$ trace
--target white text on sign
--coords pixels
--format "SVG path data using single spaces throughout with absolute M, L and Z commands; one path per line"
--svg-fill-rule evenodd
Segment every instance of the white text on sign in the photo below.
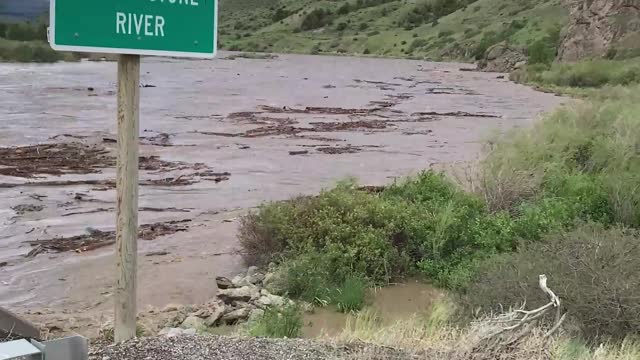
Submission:
M 116 33 L 119 34 L 145 36 L 164 37 L 165 35 L 164 31 L 165 21 L 164 17 L 152 15 L 126 13 L 122 12 L 116 12 Z M 193 6 L 199 6 L 198 0 L 149 0 L 152 2 Z

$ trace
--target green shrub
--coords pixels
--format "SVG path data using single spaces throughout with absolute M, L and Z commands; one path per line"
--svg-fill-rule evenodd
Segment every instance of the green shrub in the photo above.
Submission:
M 35 42 L 14 42 L 0 43 L 0 60 L 6 61 L 27 62 L 56 62 L 64 59 L 65 55 L 50 48 L 49 44 L 33 41 Z
M 640 122 L 636 114 L 640 112 L 640 105 L 632 98 L 618 98 L 614 100 L 595 100 L 590 104 L 580 104 L 558 110 L 529 129 L 518 131 L 496 142 L 493 150 L 483 162 L 482 167 L 495 177 L 490 181 L 485 181 L 482 191 L 485 198 L 525 198 L 511 188 L 509 179 L 514 177 L 530 179 L 526 189 L 527 193 L 541 194 L 548 199 L 536 205 L 525 205 L 522 209 L 516 200 L 503 209 L 528 215 L 531 221 L 545 223 L 539 215 L 550 211 L 551 202 L 556 202 L 554 214 L 548 215 L 565 223 L 568 218 L 574 216 L 584 220 L 591 220 L 606 223 L 617 222 L 632 226 L 640 226 L 640 190 L 635 184 L 639 184 L 640 158 L 636 154 L 637 140 L 640 136 Z M 521 230 L 528 235 L 533 234 L 524 225 Z
M 272 17 L 272 22 L 278 22 L 288 17 L 294 13 L 284 7 L 281 8 L 278 8 L 275 12 Z
M 529 64 L 551 64 L 555 58 L 557 53 L 557 49 L 560 39 L 560 28 L 554 28 L 548 32 L 547 36 L 532 43 L 528 48 L 528 60 Z
M 296 338 L 301 336 L 301 331 L 303 324 L 302 315 L 300 309 L 293 305 L 290 305 L 280 309 L 271 307 L 266 309 L 263 315 L 249 324 L 248 332 L 250 336 L 258 337 L 279 338 Z
M 310 12 L 304 17 L 300 27 L 300 29 L 304 31 L 316 29 L 325 26 L 330 22 L 332 15 L 331 11 L 325 9 L 319 8 L 321 9 L 315 9 Z
M 409 46 L 409 51 L 412 52 L 419 48 L 421 48 L 427 45 L 428 45 L 428 41 L 426 39 L 422 39 L 418 38 L 419 39 L 414 39 Z
M 367 282 L 358 276 L 348 276 L 341 285 L 336 289 L 332 299 L 332 302 L 337 306 L 338 310 L 345 313 L 359 311 L 364 307 L 367 288 Z
M 9 40 L 26 41 L 32 41 L 36 40 L 45 41 L 47 40 L 47 25 L 43 23 L 37 23 L 33 24 L 28 22 L 23 22 L 21 23 L 16 23 L 6 24 L 6 29 L 4 33 L 4 37 Z
M 348 28 L 348 24 L 344 22 L 339 23 L 336 27 L 336 30 L 339 31 L 343 31 L 347 29 Z
M 545 241 L 528 245 L 519 252 L 492 259 L 483 264 L 477 274 L 465 300 L 469 309 L 480 307 L 486 310 L 499 310 L 499 304 L 516 305 L 526 301 L 528 307 L 535 308 L 549 301 L 537 285 L 539 274 L 546 274 L 549 279 L 548 285 L 561 299 L 564 308 L 580 327 L 584 335 L 591 339 L 600 339 L 612 337 L 623 339 L 629 334 L 640 332 L 640 310 L 637 306 L 637 300 L 640 295 L 640 267 L 635 263 L 640 254 L 640 234 L 636 231 L 620 228 L 605 229 L 602 225 L 587 224 L 567 233 L 557 232 L 545 236 Z
M 541 75 L 541 82 L 545 84 L 573 87 L 601 87 L 605 85 L 627 85 L 640 83 L 640 63 L 636 61 L 623 62 L 602 60 L 592 60 L 571 64 L 554 64 L 551 69 Z

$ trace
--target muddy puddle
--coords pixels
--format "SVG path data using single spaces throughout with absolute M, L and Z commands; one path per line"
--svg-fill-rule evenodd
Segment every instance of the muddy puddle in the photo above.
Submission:
M 344 178 L 355 177 L 372 191 L 399 178 L 433 166 L 477 160 L 484 138 L 493 132 L 529 125 L 540 112 L 552 109 L 565 99 L 514 84 L 493 74 L 460 71 L 462 64 L 443 64 L 408 60 L 282 55 L 273 58 L 224 60 L 225 54 L 209 62 L 154 58 L 143 59 L 140 116 L 140 227 L 189 220 L 176 231 L 158 231 L 153 241 L 139 241 L 140 254 L 167 254 L 140 258 L 138 305 L 162 307 L 170 303 L 204 303 L 215 294 L 215 276 L 232 277 L 244 267 L 239 256 L 236 236 L 239 216 L 262 202 L 314 194 Z M 83 62 L 71 64 L 0 64 L 0 260 L 0 304 L 18 312 L 47 308 L 47 314 L 82 314 L 88 318 L 112 311 L 113 247 L 108 245 L 115 227 L 116 63 Z M 314 331 L 344 319 L 319 316 L 310 320 Z M 26 256 L 37 248 L 38 256 Z M 385 303 L 403 302 L 398 297 Z M 384 298 L 386 289 L 377 298 Z
M 430 285 L 417 281 L 411 281 L 406 283 L 370 290 L 365 311 L 372 311 L 384 325 L 391 325 L 399 321 L 426 314 L 430 309 L 434 302 L 443 296 L 442 292 Z M 304 314 L 303 336 L 308 338 L 322 336 L 335 336 L 343 332 L 349 325 L 353 326 L 354 315 L 341 313 L 332 308 L 317 308 L 313 314 Z
M 428 314 L 433 303 L 444 296 L 443 292 L 426 283 L 418 281 L 409 281 L 405 283 L 370 290 L 366 306 L 363 310 L 375 315 L 383 325 L 392 325 L 399 321 L 407 320 L 414 316 L 422 316 Z M 333 338 L 346 330 L 348 326 L 353 326 L 356 315 L 341 313 L 331 306 L 323 308 L 315 308 L 313 312 L 304 314 L 303 319 L 302 338 L 312 338 L 328 336 Z M 228 325 L 210 329 L 212 333 L 220 335 L 230 335 L 240 331 L 237 327 Z

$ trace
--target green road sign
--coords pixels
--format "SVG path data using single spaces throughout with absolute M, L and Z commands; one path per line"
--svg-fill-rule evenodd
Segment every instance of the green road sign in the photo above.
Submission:
M 51 0 L 49 40 L 53 49 L 65 51 L 150 55 L 203 58 L 210 58 L 215 55 L 217 42 L 217 0 Z

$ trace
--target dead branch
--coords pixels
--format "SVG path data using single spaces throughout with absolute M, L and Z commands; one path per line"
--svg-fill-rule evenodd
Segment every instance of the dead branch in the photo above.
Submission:
M 548 287 L 546 275 L 539 275 L 539 288 L 549 296 L 549 303 L 532 310 L 525 310 L 526 302 L 520 308 L 489 317 L 474 323 L 472 327 L 478 339 L 472 348 L 470 354 L 482 354 L 481 359 L 492 359 L 499 358 L 498 354 L 518 347 L 523 344 L 529 336 L 538 336 L 540 328 L 550 329 L 540 338 L 547 339 L 553 336 L 560 328 L 566 318 L 567 313 L 561 314 L 561 299 Z M 547 314 L 554 313 L 555 309 L 555 318 L 549 328 L 548 323 L 540 324 Z M 540 351 L 547 351 L 543 345 Z

